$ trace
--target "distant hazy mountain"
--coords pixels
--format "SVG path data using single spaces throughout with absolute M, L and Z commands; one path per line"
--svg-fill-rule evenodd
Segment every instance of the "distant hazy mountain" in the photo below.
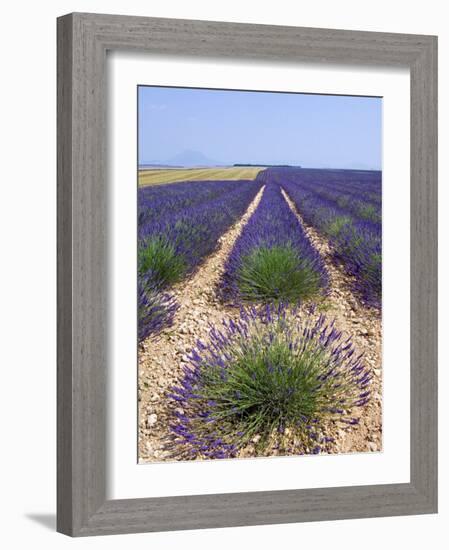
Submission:
M 204 166 L 224 166 L 227 164 L 209 158 L 199 151 L 189 150 L 185 150 L 166 160 L 148 161 L 141 162 L 142 167 L 145 165 L 150 166 L 152 165 L 157 166 L 189 167 Z

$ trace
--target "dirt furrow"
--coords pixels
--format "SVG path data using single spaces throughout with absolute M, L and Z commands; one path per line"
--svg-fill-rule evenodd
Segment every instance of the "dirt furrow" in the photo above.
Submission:
M 169 424 L 173 417 L 173 406 L 165 395 L 180 378 L 188 355 L 198 339 L 206 339 L 209 332 L 209 323 L 220 324 L 224 318 L 236 313 L 235 309 L 220 303 L 216 295 L 215 288 L 223 272 L 224 264 L 237 238 L 260 202 L 263 192 L 263 186 L 240 220 L 235 224 L 220 238 L 218 250 L 208 258 L 193 276 L 173 287 L 172 292 L 176 297 L 180 307 L 176 314 L 173 326 L 165 330 L 156 338 L 147 338 L 139 352 L 138 382 L 139 386 L 139 462 L 160 461 L 167 457 L 163 447 L 163 441 L 169 430 Z
M 381 356 L 382 322 L 380 313 L 374 309 L 363 306 L 350 290 L 352 281 L 342 268 L 335 264 L 332 257 L 332 252 L 327 239 L 320 235 L 315 229 L 304 222 L 300 214 L 286 192 L 282 189 L 283 195 L 292 210 L 303 226 L 308 237 L 320 254 L 326 266 L 329 276 L 329 293 L 318 306 L 323 313 L 330 318 L 335 318 L 336 326 L 346 334 L 351 336 L 358 351 L 364 353 L 364 360 L 371 368 L 373 375 L 373 380 L 371 386 L 372 397 L 368 405 L 360 410 L 360 422 L 358 426 L 341 429 L 336 433 L 335 452 L 344 453 L 367 451 L 382 451 L 382 383 Z

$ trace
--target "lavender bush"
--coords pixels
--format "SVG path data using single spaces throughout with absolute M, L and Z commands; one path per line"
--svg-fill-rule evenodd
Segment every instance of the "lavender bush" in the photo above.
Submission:
M 138 278 L 138 340 L 141 342 L 151 335 L 155 335 L 163 328 L 170 325 L 179 306 L 174 298 L 169 294 L 161 290 L 152 280 L 151 276 L 146 275 Z
M 364 303 L 376 308 L 381 308 L 382 282 L 382 249 L 381 236 L 371 223 L 362 221 L 346 225 L 330 240 L 335 252 L 335 256 L 344 265 L 346 272 L 353 276 L 355 280 L 353 287 Z
M 371 376 L 356 353 L 350 339 L 346 338 L 322 315 L 312 321 L 310 316 L 304 323 L 295 318 L 295 311 L 281 305 L 275 308 L 268 306 L 261 309 L 242 309 L 238 322 L 225 322 L 222 329 L 211 328 L 208 343 L 199 342 L 190 356 L 190 364 L 184 368 L 184 376 L 179 385 L 173 388 L 170 397 L 176 407 L 176 419 L 171 426 L 171 440 L 169 446 L 173 456 L 179 458 L 227 458 L 236 456 L 244 446 L 256 444 L 256 453 L 262 455 L 272 448 L 285 445 L 282 441 L 288 439 L 289 451 L 299 454 L 316 454 L 327 450 L 333 439 L 327 435 L 328 426 L 335 423 L 345 426 L 358 423 L 353 415 L 355 409 L 368 403 Z

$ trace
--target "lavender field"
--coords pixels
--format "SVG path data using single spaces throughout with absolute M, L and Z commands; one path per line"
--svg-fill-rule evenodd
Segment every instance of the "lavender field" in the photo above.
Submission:
M 227 179 L 225 167 L 208 180 L 207 169 L 201 169 L 203 180 L 167 181 L 138 188 L 139 462 L 365 452 L 382 451 L 382 421 L 381 400 L 382 216 L 381 171 L 331 170 L 273 166 L 242 171 L 252 179 Z

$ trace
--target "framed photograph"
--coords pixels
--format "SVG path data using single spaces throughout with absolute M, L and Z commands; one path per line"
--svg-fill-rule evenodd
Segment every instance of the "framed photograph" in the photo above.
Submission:
M 72 13 L 58 19 L 58 532 L 77 536 L 433 513 L 437 508 L 437 38 L 427 36 Z

